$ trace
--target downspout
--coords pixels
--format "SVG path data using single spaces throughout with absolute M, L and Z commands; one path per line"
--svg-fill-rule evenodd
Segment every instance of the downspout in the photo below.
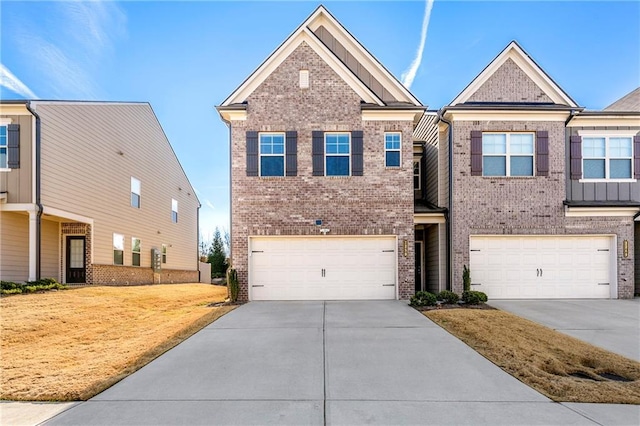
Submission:
M 230 213 L 229 232 L 229 257 L 228 268 L 233 268 L 232 258 L 233 243 L 232 245 L 233 237 L 232 219 L 233 215 L 232 194 L 232 132 L 232 128 L 230 120 L 226 120 L 221 114 L 222 119 L 227 126 L 229 130 L 229 195 L 229 209 Z
M 26 108 L 36 119 L 35 142 L 35 203 L 37 207 L 36 226 L 36 279 L 37 281 L 41 279 L 41 225 L 43 210 L 43 206 L 41 202 L 41 120 L 39 115 L 31 108 L 31 101 L 27 101 Z
M 196 237 L 197 243 L 197 262 L 198 282 L 200 283 L 202 282 L 201 278 L 200 261 L 200 254 L 201 256 L 200 249 L 200 230 L 199 226 L 200 222 L 200 217 L 199 217 L 201 205 L 198 203 L 196 218 L 196 227 L 197 239 Z
M 448 126 L 448 177 L 448 210 L 445 216 L 447 247 L 447 290 L 453 290 L 453 260 L 452 251 L 453 229 L 452 219 L 453 217 L 453 138 L 453 130 L 452 123 L 444 118 L 442 109 L 438 113 L 438 119 Z

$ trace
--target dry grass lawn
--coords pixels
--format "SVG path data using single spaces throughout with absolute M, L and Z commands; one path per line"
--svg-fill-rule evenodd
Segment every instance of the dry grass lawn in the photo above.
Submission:
M 43 401 L 85 400 L 114 384 L 218 318 L 234 308 L 229 306 L 219 307 L 206 307 L 210 303 L 223 301 L 227 295 L 226 287 L 198 284 L 175 284 L 135 287 L 88 287 L 48 293 L 5 297 L 0 300 L 0 363 L 0 399 Z
M 538 324 L 499 310 L 484 310 L 456 309 L 454 310 L 436 310 L 425 312 L 426 316 L 456 336 L 492 362 L 507 372 L 555 401 L 636 404 L 640 404 L 640 363 L 596 347 Z M 610 373 L 632 380 L 628 382 L 608 380 L 599 375 L 604 373 Z M 576 373 L 581 374 L 586 378 L 577 378 L 569 375 Z

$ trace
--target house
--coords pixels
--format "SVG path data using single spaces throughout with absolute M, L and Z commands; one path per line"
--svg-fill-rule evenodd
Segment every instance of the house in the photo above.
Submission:
M 240 287 L 239 298 L 243 300 L 343 299 L 406 299 L 415 292 L 413 157 L 413 130 L 426 108 L 321 5 L 216 109 L 230 128 L 231 164 L 231 263 L 238 273 Z
M 108 284 L 142 284 L 198 281 L 198 200 L 150 105 L 145 103 L 76 102 L 58 101 L 0 101 L 0 266 L 0 280 L 19 282 L 53 277 L 63 283 Z
M 440 111 L 439 134 L 440 159 L 439 182 L 452 199 L 449 206 L 452 280 L 453 290 L 461 291 L 463 265 L 469 265 L 473 289 L 484 291 L 491 298 L 631 298 L 634 293 L 634 233 L 638 233 L 638 223 L 634 221 L 640 210 L 640 116 L 637 102 L 621 100 L 603 111 L 586 111 L 552 80 L 516 42 L 512 42 L 449 104 Z

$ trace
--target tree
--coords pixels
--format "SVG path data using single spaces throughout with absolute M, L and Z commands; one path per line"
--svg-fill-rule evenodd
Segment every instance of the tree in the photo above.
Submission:
M 224 277 L 228 266 L 226 260 L 226 255 L 224 245 L 219 228 L 215 227 L 214 238 L 209 249 L 208 258 L 207 262 L 211 264 L 211 277 L 213 278 Z

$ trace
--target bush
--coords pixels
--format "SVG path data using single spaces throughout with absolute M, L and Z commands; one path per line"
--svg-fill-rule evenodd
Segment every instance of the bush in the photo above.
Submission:
M 465 265 L 463 265 L 463 290 L 466 291 L 470 291 L 471 283 L 470 269 Z
M 232 268 L 228 270 L 228 275 L 227 280 L 229 291 L 230 300 L 233 304 L 237 301 L 239 290 L 239 284 L 237 276 L 237 271 Z
M 415 293 L 415 295 L 411 297 L 410 301 L 410 305 L 415 307 L 428 306 L 432 306 L 436 305 L 437 301 L 436 296 L 429 292 L 424 291 L 420 291 Z
M 487 302 L 488 298 L 486 294 L 480 291 L 476 291 L 468 290 L 469 291 L 464 291 L 462 295 L 462 299 L 466 304 L 475 305 L 481 304 Z
M 441 301 L 447 304 L 455 304 L 458 302 L 459 298 L 458 294 L 454 292 L 448 290 L 444 290 L 437 294 L 437 300 Z
M 45 278 L 37 281 L 28 281 L 24 284 L 5 281 L 1 281 L 1 287 L 0 294 L 7 294 L 34 293 L 38 291 L 45 291 L 54 289 L 58 290 L 67 289 L 66 285 L 58 283 L 54 278 Z

